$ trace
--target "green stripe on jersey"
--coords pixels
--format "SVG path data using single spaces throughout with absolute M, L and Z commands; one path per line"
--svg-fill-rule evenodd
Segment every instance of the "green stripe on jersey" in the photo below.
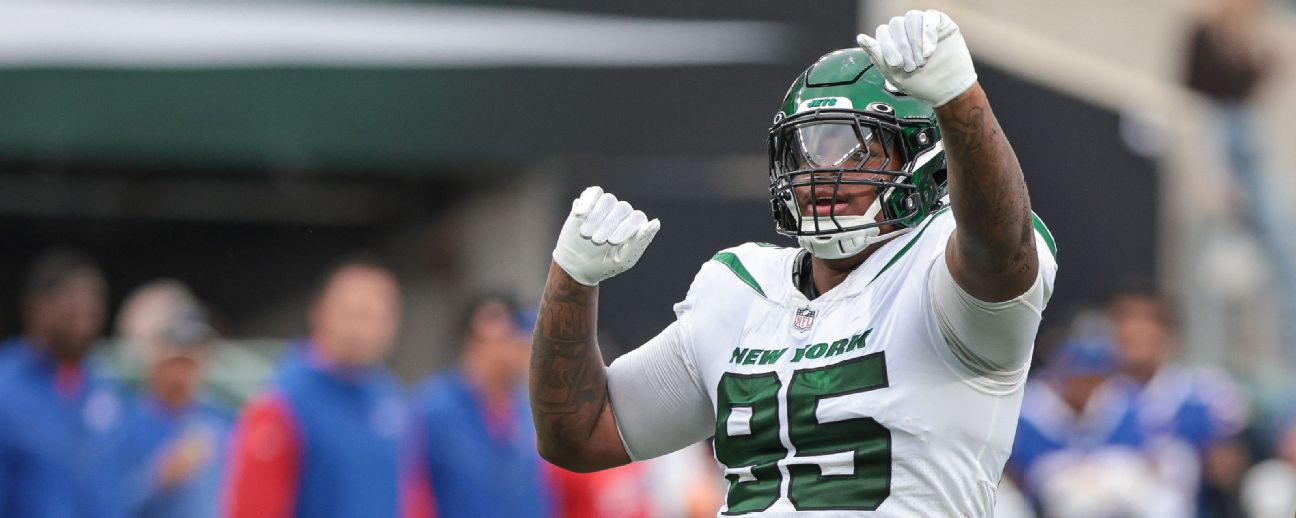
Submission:
M 946 207 L 932 214 L 927 220 L 925 224 L 919 229 L 917 233 L 900 251 L 896 253 L 880 271 L 876 274 L 874 278 L 870 280 L 870 283 L 874 281 L 892 266 L 917 243 L 921 236 L 934 220 L 942 214 L 950 209 L 950 207 Z
M 737 255 L 731 252 L 719 252 L 711 259 L 726 266 L 741 280 L 763 297 L 765 297 L 763 290 L 759 284 L 741 262 Z
M 915 237 L 911 240 L 894 256 L 890 260 L 875 276 L 870 283 L 879 277 L 888 269 L 892 266 L 916 243 L 928 226 L 934 221 L 936 217 L 949 210 L 952 207 L 946 207 L 934 213 L 920 229 Z M 1056 261 L 1057 250 L 1055 241 L 1051 233 L 1039 216 L 1032 211 L 1032 223 L 1037 233 L 1043 238 L 1050 253 Z
M 1032 211 L 1032 222 L 1036 231 L 1037 231 L 1044 240 L 1052 256 L 1056 261 L 1057 255 L 1057 250 L 1054 238 L 1047 227 L 1037 214 Z

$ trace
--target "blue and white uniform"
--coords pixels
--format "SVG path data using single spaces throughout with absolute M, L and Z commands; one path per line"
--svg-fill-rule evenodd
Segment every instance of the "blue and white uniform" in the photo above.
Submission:
M 116 386 L 100 377 L 97 366 L 89 359 L 74 365 L 61 364 L 26 338 L 15 338 L 0 346 L 5 351 L 0 358 L 0 516 L 53 518 L 110 517 L 121 516 L 111 464 L 107 457 L 120 442 L 124 410 L 123 400 Z

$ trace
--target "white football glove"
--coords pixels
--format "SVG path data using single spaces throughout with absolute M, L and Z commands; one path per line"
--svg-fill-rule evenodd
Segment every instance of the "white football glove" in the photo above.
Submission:
M 935 107 L 943 105 L 969 89 L 977 79 L 970 54 L 957 25 L 944 13 L 934 10 L 921 11 L 910 10 L 903 16 L 893 17 L 888 24 L 878 26 L 875 37 L 859 34 L 856 41 L 890 83 L 905 93 Z
M 645 214 L 597 186 L 587 188 L 573 203 L 571 211 L 564 224 L 552 255 L 554 261 L 577 282 L 589 286 L 593 286 L 634 266 L 659 230 L 660 222 L 656 219 L 649 221 Z

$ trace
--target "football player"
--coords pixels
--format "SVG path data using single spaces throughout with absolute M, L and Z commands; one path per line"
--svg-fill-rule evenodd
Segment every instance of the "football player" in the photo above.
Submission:
M 658 456 L 711 436 L 729 486 L 722 515 L 831 516 L 873 511 L 870 516 L 989 516 L 1016 426 L 1037 327 L 1052 290 L 1056 267 L 1053 239 L 1032 211 L 1021 168 L 988 103 L 957 25 L 941 11 L 911 11 L 858 38 L 859 46 L 823 56 L 792 83 L 769 131 L 771 203 L 778 232 L 798 239 L 800 248 L 747 244 L 721 251 L 702 266 L 684 300 L 675 306 L 677 320 L 648 342 L 605 368 L 596 341 L 598 284 L 634 265 L 660 228 L 659 222 L 594 186 L 577 198 L 557 240 L 534 339 L 530 383 L 533 414 L 541 455 L 568 470 L 591 471 Z

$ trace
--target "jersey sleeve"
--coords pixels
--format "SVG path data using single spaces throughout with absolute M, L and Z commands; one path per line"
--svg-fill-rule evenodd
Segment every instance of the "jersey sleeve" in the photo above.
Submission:
M 1217 369 L 1195 369 L 1188 371 L 1191 387 L 1191 395 L 1187 403 L 1180 408 L 1176 417 L 1178 433 L 1189 440 L 1195 447 L 1202 451 L 1219 442 L 1231 440 L 1241 433 L 1250 419 L 1250 406 L 1244 393 L 1226 373 Z
M 649 459 L 680 449 L 710 436 L 714 429 L 714 418 L 707 393 L 702 387 L 699 377 L 686 352 L 687 332 L 686 318 L 673 323 L 648 342 L 614 361 L 608 371 L 609 394 L 618 428 L 627 452 L 633 461 Z
M 715 267 L 710 261 L 696 277 L 685 300 L 675 305 L 676 320 L 648 342 L 614 361 L 608 371 L 609 395 L 619 431 L 629 456 L 636 461 L 652 458 L 678 450 L 714 434 L 714 413 L 693 353 L 692 323 L 699 296 L 704 291 L 708 272 Z
M 1044 224 L 1035 218 L 1035 236 L 1039 265 L 1036 279 L 1025 292 L 1007 301 L 989 302 L 979 300 L 959 286 L 949 270 L 944 253 L 937 255 L 928 273 L 928 290 L 934 315 L 951 353 L 962 365 L 976 375 L 984 388 L 993 392 L 1011 391 L 1023 382 L 1029 367 L 1035 339 L 1044 309 L 1051 296 L 1057 269 L 1054 243 Z
M 224 502 L 227 517 L 265 518 L 289 517 L 293 515 L 299 478 L 300 444 L 288 405 L 279 396 L 267 395 L 249 403 L 235 429 L 231 442 L 229 469 Z

